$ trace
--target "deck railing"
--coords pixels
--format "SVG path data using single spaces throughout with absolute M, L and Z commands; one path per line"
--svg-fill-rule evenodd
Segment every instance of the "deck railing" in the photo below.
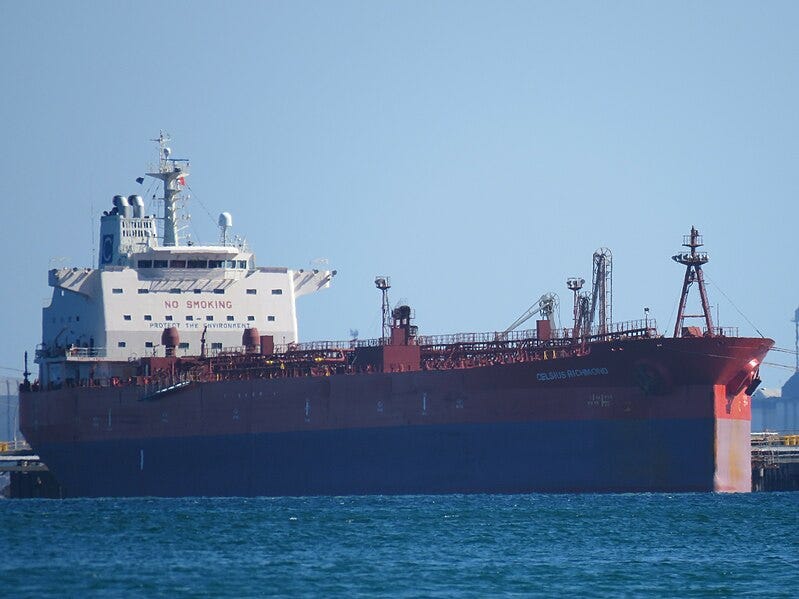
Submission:
M 536 328 L 506 332 L 487 332 L 459 333 L 439 335 L 421 335 L 416 337 L 415 345 L 426 346 L 488 343 L 512 341 L 536 340 L 537 336 Z M 599 326 L 594 326 L 584 339 L 595 341 L 606 339 L 637 337 L 651 337 L 657 335 L 657 322 L 653 319 L 641 319 L 610 324 L 604 330 Z M 275 346 L 275 353 L 285 353 L 289 351 L 315 351 L 333 349 L 351 349 L 384 345 L 384 340 L 380 338 L 372 339 L 362 339 L 331 341 L 316 341 L 288 344 L 279 344 Z M 553 330 L 551 337 L 552 341 L 572 339 L 573 330 L 569 328 Z M 224 353 L 231 353 L 227 347 Z
M 107 357 L 107 349 L 103 347 L 38 347 L 35 354 L 36 359 L 71 357 L 86 358 Z
M 0 441 L 0 454 L 7 453 L 11 453 L 23 451 L 31 451 L 31 446 L 24 440 L 11 440 L 9 441 Z

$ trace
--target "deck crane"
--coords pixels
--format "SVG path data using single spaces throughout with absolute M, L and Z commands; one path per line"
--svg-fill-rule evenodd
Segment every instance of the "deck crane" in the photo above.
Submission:
M 554 316 L 559 304 L 558 296 L 553 293 L 545 293 L 534 304 L 501 333 L 497 333 L 497 340 L 506 340 L 510 333 L 532 317 L 538 314 L 553 323 Z

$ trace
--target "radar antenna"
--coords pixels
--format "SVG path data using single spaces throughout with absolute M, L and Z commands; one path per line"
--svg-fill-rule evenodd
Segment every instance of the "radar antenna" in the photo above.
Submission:
M 706 326 L 706 334 L 713 336 L 713 323 L 703 276 L 702 266 L 710 260 L 707 252 L 698 252 L 697 248 L 703 246 L 702 237 L 696 228 L 692 226 L 690 234 L 684 237 L 683 247 L 688 247 L 690 251 L 680 253 L 671 257 L 674 261 L 686 266 L 686 270 L 673 337 L 678 337 L 682 332 L 684 337 L 687 333 L 683 328 L 685 318 L 704 318 Z M 698 283 L 702 309 L 702 314 L 685 314 L 686 301 L 691 286 L 694 282 Z

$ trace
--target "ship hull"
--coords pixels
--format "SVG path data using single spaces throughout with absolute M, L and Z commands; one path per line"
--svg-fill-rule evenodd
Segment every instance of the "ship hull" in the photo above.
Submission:
M 41 447 L 54 471 L 63 473 L 65 493 L 87 496 L 241 496 L 565 492 L 714 491 L 713 424 L 707 420 L 666 420 L 655 422 L 604 421 L 443 425 L 390 428 L 204 437 L 127 440 L 76 444 L 55 444 Z M 685 443 L 684 439 L 705 439 L 705 448 Z
M 769 340 L 653 339 L 595 345 L 587 356 L 537 362 L 435 371 L 196 383 L 152 400 L 138 387 L 65 389 L 22 394 L 21 408 L 23 432 L 59 480 L 67 496 L 214 496 L 452 493 L 750 491 L 749 446 L 750 406 L 744 388 L 753 375 L 751 360 L 761 360 L 770 346 Z

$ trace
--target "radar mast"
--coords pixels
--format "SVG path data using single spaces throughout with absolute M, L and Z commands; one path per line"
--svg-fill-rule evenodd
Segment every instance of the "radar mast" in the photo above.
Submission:
M 171 150 L 167 145 L 171 138 L 161 130 L 159 137 L 151 140 L 157 143 L 159 147 L 159 162 L 156 168 L 151 169 L 154 170 L 146 175 L 163 181 L 163 199 L 164 204 L 163 221 L 163 246 L 178 246 L 179 240 L 177 222 L 177 202 L 181 190 L 181 186 L 185 185 L 185 179 L 188 175 L 189 159 L 181 159 L 171 158 Z
M 702 239 L 697 229 L 692 226 L 690 235 L 684 237 L 683 247 L 688 247 L 690 251 L 677 254 L 671 258 L 675 261 L 686 266 L 686 270 L 674 332 L 674 338 L 680 336 L 685 318 L 704 318 L 707 328 L 706 335 L 713 336 L 713 324 L 701 266 L 709 261 L 709 255 L 705 252 L 697 252 L 697 248 L 703 246 Z M 685 314 L 686 301 L 691 286 L 694 282 L 698 283 L 703 314 Z

